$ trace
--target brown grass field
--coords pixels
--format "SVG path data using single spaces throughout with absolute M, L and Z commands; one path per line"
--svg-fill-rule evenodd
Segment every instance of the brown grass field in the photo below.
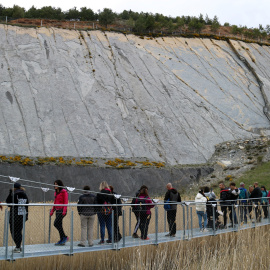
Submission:
M 170 269 L 187 269 L 189 270 L 202 269 L 206 270 L 211 269 L 237 269 L 241 270 L 248 269 L 269 269 L 270 264 L 269 249 L 269 226 L 265 226 L 236 233 L 230 233 L 217 236 L 211 236 L 194 239 L 190 241 L 178 241 L 173 243 L 161 244 L 158 246 L 147 246 L 123 249 L 119 251 L 108 251 L 77 254 L 71 257 L 63 256 L 56 256 L 26 259 L 21 259 L 12 263 L 3 261 L 0 262 L 0 269 L 9 270 L 17 269 L 40 270 L 75 269 L 73 270 L 88 269 L 137 269 L 141 270 L 146 269 L 153 269 L 157 270 Z

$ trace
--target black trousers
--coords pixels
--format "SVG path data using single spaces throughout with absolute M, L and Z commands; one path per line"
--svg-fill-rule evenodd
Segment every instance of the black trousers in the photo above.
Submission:
M 63 218 L 66 217 L 62 215 L 63 211 L 64 210 L 56 210 L 56 217 L 54 223 L 54 227 L 58 230 L 60 238 L 60 240 L 64 238 L 65 236 L 66 238 L 66 236 L 63 229 Z
M 119 215 L 115 214 L 117 215 L 114 215 L 114 241 L 117 242 L 121 240 L 122 236 L 120 232 L 119 225 Z
M 151 215 L 148 215 L 144 213 L 140 213 L 140 222 L 139 226 L 141 233 L 141 237 L 142 239 L 146 239 L 147 238 L 149 223 L 150 223 Z
M 224 226 L 228 225 L 227 224 L 227 210 L 228 206 L 221 206 L 221 210 L 223 213 Z
M 137 221 L 134 229 L 133 234 L 137 234 L 138 228 L 139 230 L 140 220 L 140 214 L 138 212 L 134 212 L 135 216 Z
M 266 202 L 264 202 L 262 203 L 262 207 L 264 214 L 264 218 L 267 218 L 268 216 L 268 206 Z
M 10 229 L 13 241 L 15 242 L 16 246 L 16 248 L 20 248 L 21 246 L 22 238 L 23 220 L 23 216 L 21 215 L 14 215 L 14 219 L 13 221 L 12 213 L 10 216 Z M 12 222 L 14 221 L 14 223 Z
M 176 233 L 176 221 L 175 223 L 176 217 L 176 209 L 174 210 L 168 210 L 167 213 L 167 219 L 169 226 L 169 234 L 171 235 L 175 235 Z

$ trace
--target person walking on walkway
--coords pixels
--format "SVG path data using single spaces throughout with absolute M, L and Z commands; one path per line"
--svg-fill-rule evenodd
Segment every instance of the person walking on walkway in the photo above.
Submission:
M 223 213 L 223 221 L 224 229 L 227 225 L 227 212 L 228 206 L 229 208 L 231 204 L 230 199 L 230 192 L 228 188 L 227 189 L 222 181 L 219 185 L 220 191 L 220 202 L 221 210 Z
M 105 181 L 104 181 L 100 183 L 100 193 L 97 194 L 97 203 L 105 206 L 99 207 L 98 215 L 98 219 L 100 224 L 100 231 L 101 239 L 99 243 L 97 244 L 104 244 L 105 230 L 105 226 L 106 226 L 108 234 L 108 239 L 105 243 L 112 243 L 112 207 L 107 205 L 112 203 L 112 198 L 113 196 L 107 182 Z
M 132 236 L 134 238 L 139 238 L 138 233 L 137 235 L 138 228 L 139 230 L 140 220 L 140 214 L 136 209 L 135 211 L 136 207 L 132 206 L 132 210 L 136 218 L 136 222 L 134 230 Z M 144 188 L 146 188 L 148 191 L 148 187 L 146 185 L 142 185 L 138 191 L 136 193 L 135 198 L 133 198 L 132 202 L 130 203 L 135 204 L 136 199 L 139 195 L 141 190 Z
M 201 232 L 207 232 L 208 230 L 206 229 L 207 225 L 207 220 L 206 205 L 207 199 L 205 195 L 204 196 L 204 192 L 201 188 L 195 198 L 196 206 L 196 212 L 198 216 L 200 231 Z M 202 225 L 202 217 L 204 220 L 204 225 Z
M 88 240 L 88 244 L 91 248 L 93 245 L 93 230 L 96 211 L 95 207 L 93 206 L 83 206 L 83 204 L 89 204 L 87 205 L 95 204 L 96 202 L 96 196 L 90 193 L 90 187 L 88 186 L 84 186 L 83 191 L 84 189 L 84 194 L 79 197 L 77 209 L 80 216 L 81 224 L 81 240 L 78 246 L 83 247 L 87 246 L 86 245 L 86 241 Z
M 24 214 L 26 222 L 28 219 L 28 206 L 18 206 L 21 204 L 29 204 L 29 201 L 24 189 L 21 185 L 21 184 L 17 182 L 14 184 L 14 188 L 13 190 L 11 189 L 8 196 L 5 202 L 9 204 L 13 203 L 19 205 L 17 206 L 10 206 L 10 215 L 9 217 L 10 229 L 12 237 L 16 245 L 15 250 L 14 248 L 14 253 L 19 253 L 22 251 L 21 246 L 22 239 L 23 219 Z
M 268 218 L 268 200 L 267 198 L 268 192 L 265 187 L 266 186 L 261 186 L 262 196 L 261 202 L 263 211 L 264 213 L 264 219 Z
M 245 189 L 245 185 L 242 181 L 240 184 L 239 191 L 240 191 L 239 196 L 240 218 L 241 222 L 247 223 L 247 206 L 248 202 L 247 200 L 249 197 L 247 189 Z
M 139 228 L 141 232 L 141 239 L 144 240 L 149 240 L 148 236 L 148 231 L 149 225 L 151 218 L 151 210 L 149 210 L 155 206 L 150 198 L 148 194 L 148 189 L 144 188 L 142 189 L 141 189 L 140 193 L 136 201 L 137 204 L 140 204 L 141 210 L 139 211 L 140 215 L 140 221 Z
M 67 213 L 68 195 L 67 191 L 64 188 L 64 186 L 62 180 L 56 180 L 54 183 L 55 192 L 54 195 L 55 199 L 54 200 L 55 207 L 54 205 L 50 212 L 50 216 L 52 216 L 56 211 L 56 217 L 54 223 L 54 227 L 58 230 L 60 238 L 60 240 L 54 245 L 65 245 L 65 243 L 70 239 L 66 235 L 63 228 L 63 220 Z M 62 204 L 62 206 L 58 206 L 58 204 Z
M 167 219 L 169 226 L 169 233 L 164 236 L 172 237 L 175 237 L 176 233 L 176 218 L 177 208 L 177 204 L 168 204 L 170 205 L 170 209 L 167 210 Z M 164 200 L 164 203 L 169 202 L 181 202 L 181 198 L 180 194 L 177 190 L 173 188 L 171 183 L 168 183 L 166 187 L 167 189 Z
M 114 230 L 114 242 L 119 242 L 122 238 L 122 236 L 120 232 L 119 225 L 119 217 L 122 216 L 122 206 L 118 204 L 122 204 L 122 202 L 120 198 L 116 198 L 115 196 L 112 196 L 112 204 L 116 204 L 119 206 L 113 206 L 112 208 L 114 212 L 114 222 L 113 226 Z M 112 193 L 112 194 L 117 195 L 114 191 L 114 190 L 113 186 L 110 185 L 109 187 Z
M 260 203 L 262 195 L 262 192 L 257 181 L 256 183 L 255 181 L 254 186 L 254 190 L 251 192 L 250 197 L 252 200 L 254 204 L 255 212 L 256 221 L 259 222 L 261 221 L 261 214 Z

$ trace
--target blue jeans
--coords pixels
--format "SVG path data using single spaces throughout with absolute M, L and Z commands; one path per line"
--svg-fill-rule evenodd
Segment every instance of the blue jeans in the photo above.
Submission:
M 100 225 L 100 229 L 101 241 L 104 241 L 105 233 L 105 225 L 106 225 L 108 233 L 108 240 L 111 241 L 112 241 L 112 214 L 107 215 L 101 214 L 103 213 L 98 213 L 98 218 Z
M 207 213 L 202 211 L 196 211 L 196 212 L 198 216 L 200 230 L 202 230 L 203 226 L 202 228 L 202 217 L 204 220 L 204 228 L 206 228 L 207 224 Z

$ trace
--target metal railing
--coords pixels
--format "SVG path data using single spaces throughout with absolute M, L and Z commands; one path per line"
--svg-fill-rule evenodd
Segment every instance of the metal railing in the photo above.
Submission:
M 261 200 L 246 200 L 241 204 L 241 200 L 235 201 L 213 201 L 207 204 L 207 210 L 212 209 L 212 215 L 208 217 L 208 225 L 204 230 L 200 230 L 198 217 L 196 207 L 200 204 L 193 201 L 188 201 L 180 203 L 171 203 L 177 205 L 177 210 L 175 214 L 175 219 L 176 229 L 175 233 L 170 233 L 169 228 L 173 225 L 168 223 L 168 211 L 165 211 L 163 202 L 156 202 L 151 210 L 151 215 L 144 210 L 139 213 L 141 223 L 144 222 L 144 226 L 141 224 L 136 234 L 142 236 L 134 239 L 134 228 L 138 221 L 137 215 L 133 208 L 134 204 L 124 203 L 120 205 L 112 205 L 111 213 L 107 216 L 103 214 L 102 209 L 103 205 L 82 205 L 85 207 L 92 207 L 96 209 L 94 214 L 92 244 L 94 245 L 89 246 L 86 239 L 84 246 L 77 246 L 82 242 L 81 227 L 81 220 L 77 210 L 78 204 L 58 205 L 59 206 L 67 206 L 68 210 L 66 215 L 63 219 L 63 229 L 69 238 L 65 243 L 56 245 L 59 241 L 59 233 L 55 226 L 55 214 L 52 216 L 49 215 L 51 208 L 57 205 L 51 204 L 28 204 L 28 217 L 24 214 L 20 222 L 22 222 L 22 227 L 17 228 L 17 224 L 12 226 L 11 220 L 16 221 L 16 220 L 7 208 L 18 207 L 18 205 L 12 204 L 1 204 L 3 207 L 8 206 L 5 211 L 1 211 L 0 226 L 3 230 L 0 236 L 0 243 L 2 243 L 2 248 L 0 245 L 0 260 L 14 260 L 19 258 L 44 256 L 64 254 L 69 255 L 76 253 L 111 249 L 116 250 L 127 247 L 131 247 L 143 245 L 158 245 L 159 243 L 168 242 L 179 240 L 189 240 L 193 238 L 205 236 L 214 236 L 218 234 L 262 226 L 270 224 L 269 205 L 268 197 L 266 203 L 261 205 Z M 106 221 L 106 231 L 104 243 L 99 244 L 102 239 L 100 227 L 101 223 L 103 223 L 101 218 L 108 219 L 109 215 L 109 222 Z M 17 251 L 13 240 L 16 238 L 16 230 L 21 231 L 21 250 Z M 146 235 L 149 239 L 141 239 L 146 225 L 147 229 Z M 227 226 L 224 226 L 224 218 L 221 211 L 227 215 Z M 121 214 L 118 215 L 119 212 L 116 207 L 121 207 Z M 19 206 L 27 206 L 23 204 Z

